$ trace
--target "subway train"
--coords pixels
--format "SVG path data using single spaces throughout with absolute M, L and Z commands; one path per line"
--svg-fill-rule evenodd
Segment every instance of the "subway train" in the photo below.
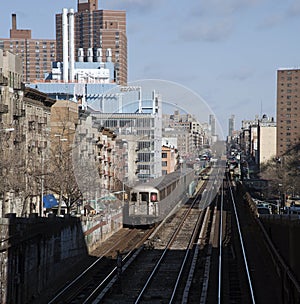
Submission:
M 184 204 L 194 193 L 191 193 L 196 189 L 191 185 L 194 185 L 196 178 L 194 169 L 189 168 L 185 168 L 152 180 L 146 183 L 142 183 L 138 184 L 131 189 L 128 202 L 125 203 L 123 211 L 123 227 L 134 227 L 143 226 L 145 227 L 154 226 L 165 218 L 169 216 L 173 209 L 177 206 Z

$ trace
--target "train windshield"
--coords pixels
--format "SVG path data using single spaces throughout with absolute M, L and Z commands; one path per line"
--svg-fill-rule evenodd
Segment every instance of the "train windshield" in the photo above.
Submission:
M 136 202 L 137 200 L 137 193 L 133 193 L 135 192 L 131 193 L 131 201 Z
M 148 202 L 149 200 L 149 193 L 147 192 L 140 192 L 140 197 L 141 201 L 145 201 Z

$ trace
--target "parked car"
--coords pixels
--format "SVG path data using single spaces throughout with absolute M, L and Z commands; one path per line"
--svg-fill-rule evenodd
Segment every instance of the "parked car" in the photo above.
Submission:
M 269 207 L 267 206 L 257 206 L 258 217 L 259 216 L 263 214 L 271 214 L 271 211 Z
M 287 213 L 290 214 L 300 214 L 300 204 L 296 203 L 293 200 L 290 205 L 291 206 L 287 208 Z

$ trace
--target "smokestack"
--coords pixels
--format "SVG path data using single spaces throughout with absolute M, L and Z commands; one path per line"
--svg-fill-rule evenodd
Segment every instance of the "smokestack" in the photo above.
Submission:
M 80 62 L 84 62 L 84 52 L 83 48 L 79 48 L 78 51 L 78 61 Z
M 101 48 L 97 48 L 96 56 L 97 62 L 102 62 L 102 49 Z
M 75 59 L 75 54 L 74 35 L 74 9 L 69 9 L 69 13 L 68 17 L 69 23 L 69 79 L 71 82 L 74 81 L 74 77 Z
M 68 82 L 68 10 L 65 8 L 63 8 L 62 13 L 62 30 L 63 48 L 63 80 L 64 82 Z
M 112 49 L 110 48 L 109 47 L 106 51 L 106 60 L 107 62 L 111 62 L 112 60 Z
M 16 14 L 12 14 L 12 30 L 16 30 L 17 29 L 16 20 Z
M 89 62 L 93 62 L 93 49 L 92 48 L 88 48 L 87 53 L 87 61 Z

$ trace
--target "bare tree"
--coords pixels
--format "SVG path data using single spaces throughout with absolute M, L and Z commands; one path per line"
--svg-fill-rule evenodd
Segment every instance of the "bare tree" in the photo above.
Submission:
M 267 163 L 262 165 L 261 170 L 260 177 L 269 181 L 269 189 L 270 193 L 274 195 L 278 195 L 278 193 L 282 193 L 291 195 L 298 194 L 296 189 L 300 189 L 300 160 L 299 156 L 300 152 L 300 144 L 298 144 L 284 154 L 283 156 L 275 158 L 271 160 Z
M 66 204 L 67 209 L 67 213 L 69 213 L 74 205 L 81 199 L 82 195 L 79 189 L 74 175 L 72 157 L 72 149 L 68 145 L 64 145 L 63 142 L 59 142 L 59 144 L 52 147 L 50 153 L 47 173 L 44 178 L 45 182 L 45 188 L 49 191 L 55 194 L 59 197 L 59 202 L 57 215 L 61 214 L 62 201 Z

